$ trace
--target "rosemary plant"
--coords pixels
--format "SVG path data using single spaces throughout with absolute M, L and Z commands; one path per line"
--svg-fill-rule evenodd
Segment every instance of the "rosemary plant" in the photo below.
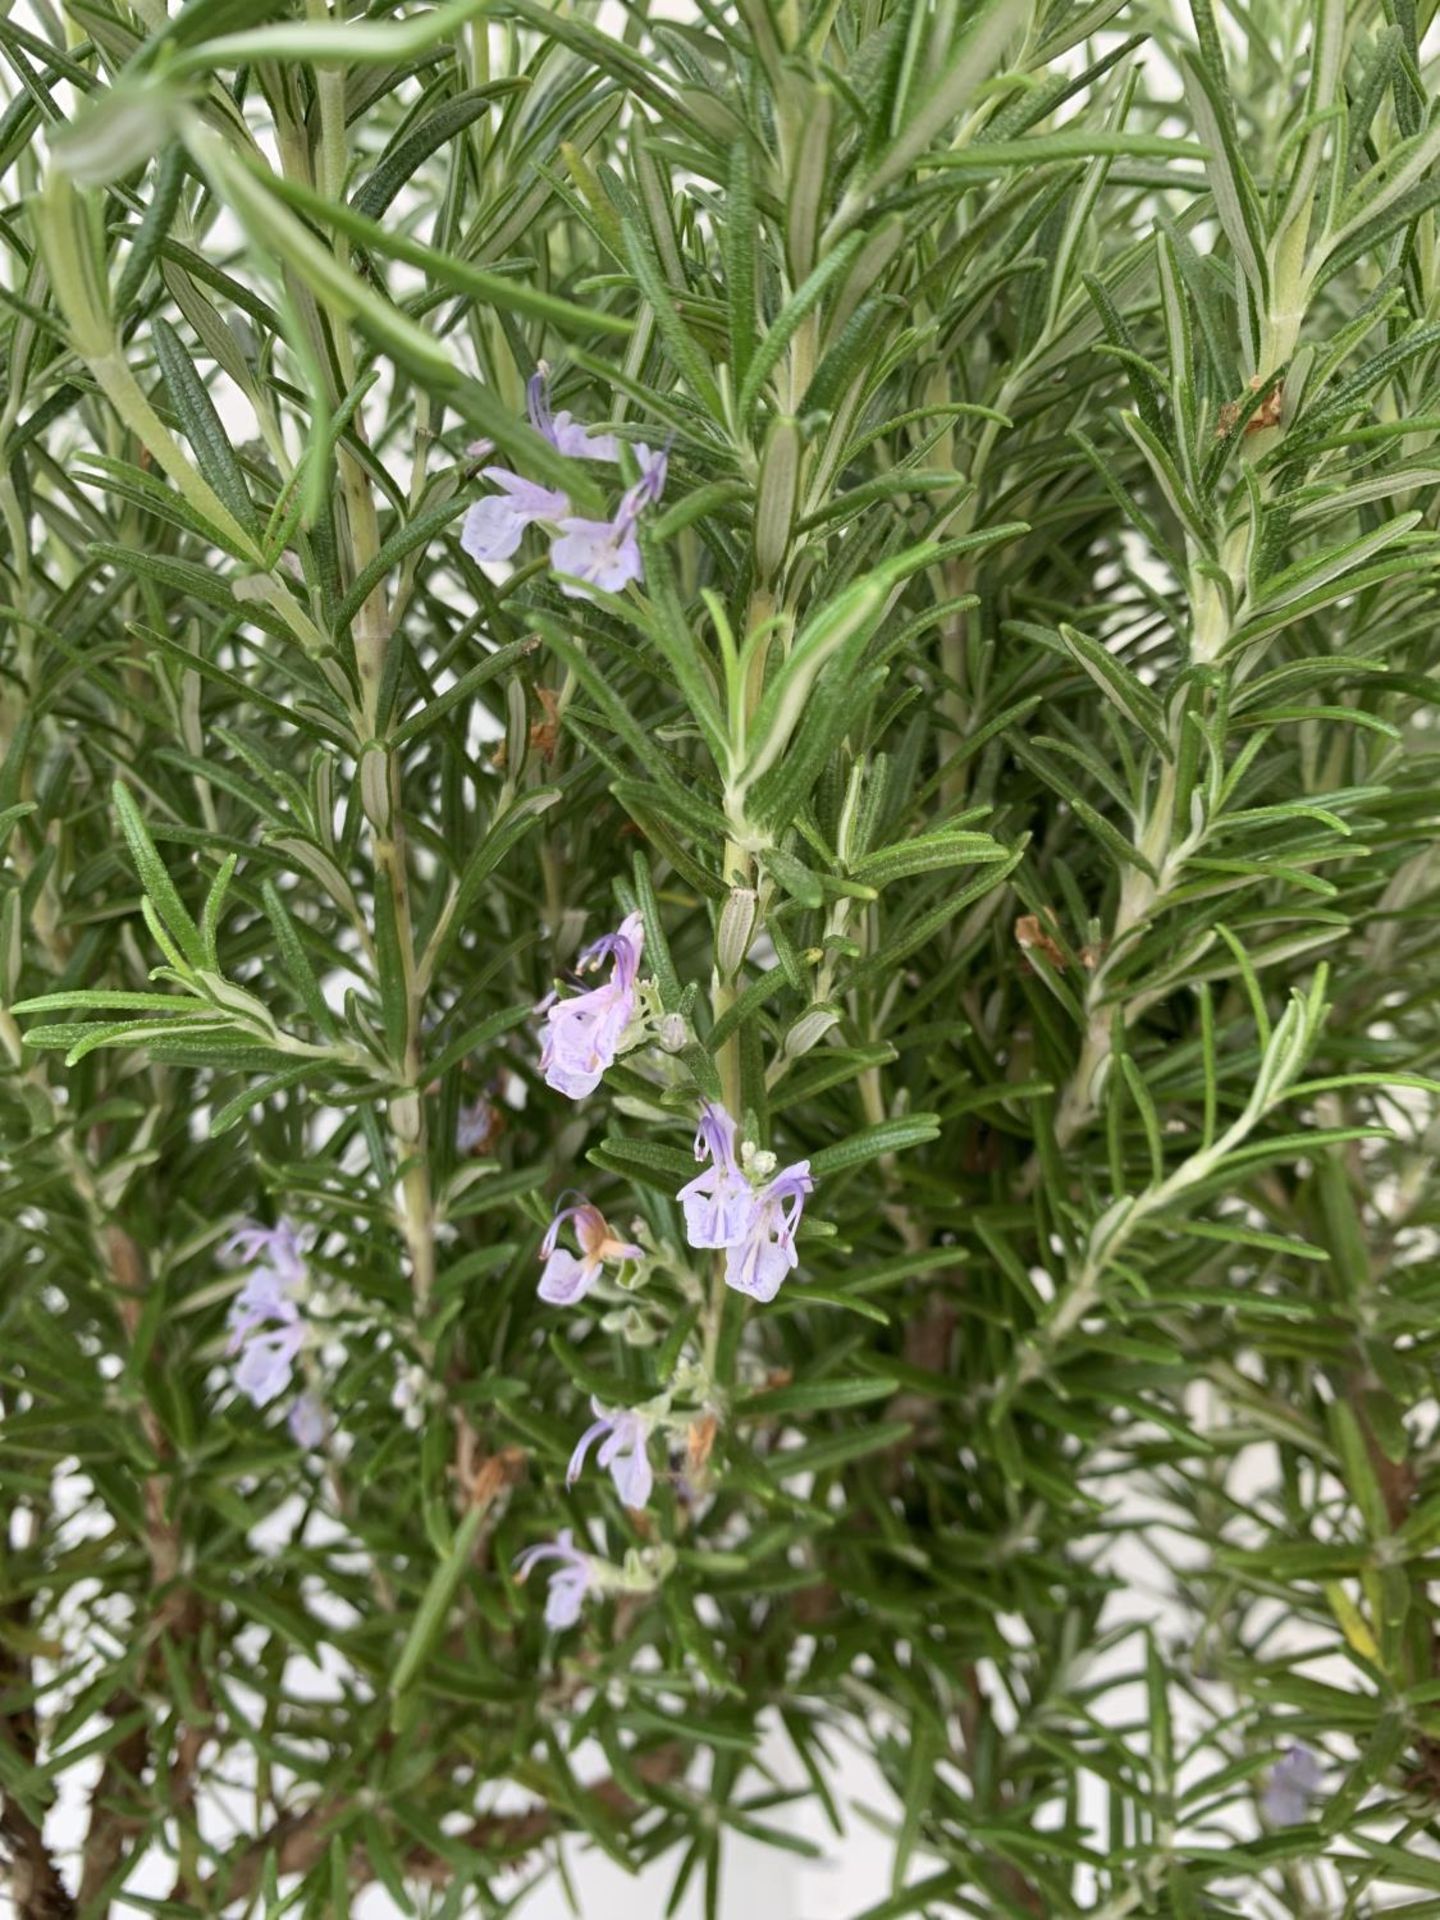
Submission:
M 311 0 L 32 0 L 1 18 L 0 387 L 0 1246 L 0 1850 L 16 1916 L 344 1914 L 372 1882 L 405 1914 L 586 1913 L 585 1849 L 673 1876 L 673 1909 L 722 1915 L 729 1835 L 793 1847 L 799 1798 L 846 1824 L 830 1783 L 843 1742 L 869 1753 L 894 1790 L 893 1891 L 867 1917 L 1440 1913 L 1436 1157 L 1440 124 L 1429 0 L 1191 0 L 1184 17 L 1140 0 L 451 0 L 432 8 Z

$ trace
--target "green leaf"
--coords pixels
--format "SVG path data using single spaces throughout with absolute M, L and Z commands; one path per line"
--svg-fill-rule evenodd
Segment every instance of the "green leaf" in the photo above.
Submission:
M 717 419 L 722 411 L 718 390 L 711 375 L 704 354 L 682 318 L 650 250 L 649 243 L 633 220 L 623 219 L 622 228 L 627 258 L 639 289 L 653 313 L 658 330 L 676 368 L 697 400 Z
M 897 1153 L 912 1147 L 929 1143 L 938 1137 L 940 1130 L 939 1116 L 934 1114 L 916 1114 L 900 1119 L 885 1121 L 861 1130 L 845 1141 L 810 1155 L 811 1169 L 817 1178 L 852 1169 L 884 1154 Z
M 519 77 L 499 80 L 452 96 L 392 140 L 362 183 L 355 189 L 350 203 L 355 213 L 369 220 L 379 220 L 424 161 L 527 83 Z
M 447 1554 L 439 1561 L 424 1592 L 389 1681 L 389 1692 L 397 1708 L 414 1686 L 445 1627 L 451 1609 L 470 1565 L 485 1511 L 479 1506 L 471 1506 L 457 1527 Z
M 344 23 L 329 20 L 268 22 L 253 28 L 198 41 L 173 58 L 170 69 L 178 75 L 203 74 L 222 68 L 248 67 L 263 61 L 342 67 L 362 65 L 396 66 L 459 32 L 489 5 L 491 0 L 448 0 L 444 4 L 404 21 Z
M 842 243 L 816 266 L 783 307 L 761 337 L 758 346 L 749 360 L 737 401 L 737 416 L 742 427 L 748 426 L 765 385 L 801 323 L 849 267 L 859 251 L 862 237 L 854 235 Z
M 956 866 L 1008 860 L 1011 851 L 986 834 L 949 831 L 917 836 L 867 854 L 851 865 L 852 876 L 858 881 L 880 888 L 920 873 L 941 870 Z
M 907 171 L 943 129 L 961 117 L 972 97 L 1026 17 L 1017 0 L 986 0 L 966 18 L 964 30 L 940 75 L 923 100 L 896 101 L 891 122 L 892 135 L 861 184 L 847 189 L 841 215 L 853 207 L 856 212 Z
M 784 1479 L 834 1472 L 857 1461 L 901 1446 L 914 1431 L 908 1421 L 889 1421 L 851 1431 L 836 1433 L 793 1449 L 787 1449 L 775 1456 L 772 1467 L 777 1477 Z
M 261 886 L 262 900 L 289 980 L 320 1033 L 327 1038 L 335 1037 L 334 1021 L 294 923 L 283 899 L 271 880 L 266 879 Z
M 176 214 L 187 170 L 187 157 L 180 141 L 173 142 L 161 152 L 156 162 L 153 191 L 130 245 L 123 269 L 114 289 L 112 307 L 117 316 L 126 316 L 156 259 Z
M 726 287 L 729 321 L 731 364 L 736 382 L 744 384 L 752 360 L 756 331 L 756 252 L 757 238 L 752 156 L 747 138 L 734 141 L 730 154 L 725 225 L 722 229 L 726 269 Z
M 116 813 L 140 881 L 166 928 L 192 967 L 203 968 L 206 963 L 205 949 L 199 931 L 184 905 L 165 866 L 161 862 L 148 829 L 124 783 L 117 779 L 111 789 Z
M 376 586 L 409 554 L 423 548 L 459 515 L 465 502 L 446 498 L 396 528 L 355 580 L 335 613 L 334 629 L 338 633 L 348 628 Z
M 800 1413 L 846 1410 L 870 1404 L 876 1400 L 889 1398 L 897 1391 L 897 1382 L 891 1378 L 868 1377 L 844 1379 L 812 1379 L 746 1396 L 735 1407 L 736 1418 L 742 1420 L 760 1419 Z
M 431 248 L 368 215 L 370 207 L 333 202 L 298 181 L 282 176 L 267 176 L 266 184 L 277 197 L 370 251 L 420 269 L 434 284 L 501 310 L 513 311 L 565 331 L 626 336 L 634 323 L 598 308 L 583 308 L 515 278 L 476 268 L 446 252 Z
M 855 1920 L 904 1920 L 904 1916 L 928 1913 L 935 1904 L 954 1892 L 964 1884 L 964 1877 L 958 1868 L 944 1868 L 893 1894 L 888 1898 L 865 1909 Z
M 163 318 L 152 321 L 152 333 L 159 365 L 172 406 L 206 480 L 240 525 L 253 535 L 259 530 L 254 508 L 242 468 L 232 449 L 215 405 L 174 331 Z
M 1206 166 L 1219 219 L 1244 277 L 1258 302 L 1266 299 L 1269 276 L 1265 267 L 1266 245 L 1255 186 L 1239 150 L 1232 109 L 1224 90 L 1223 78 L 1207 63 L 1183 52 L 1179 57 L 1188 100 L 1199 136 L 1208 153 Z
M 1123 715 L 1142 731 L 1149 742 L 1167 759 L 1174 757 L 1165 729 L 1163 711 L 1154 694 L 1106 647 L 1073 627 L 1062 623 L 1057 630 L 1066 648 Z

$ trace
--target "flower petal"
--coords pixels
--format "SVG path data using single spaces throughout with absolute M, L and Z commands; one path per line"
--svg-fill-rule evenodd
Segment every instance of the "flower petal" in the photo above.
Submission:
M 566 1249 L 556 1248 L 546 1261 L 537 1289 L 538 1297 L 550 1305 L 569 1306 L 577 1304 L 585 1297 L 599 1270 L 598 1263 L 580 1259 Z
M 537 520 L 559 520 L 568 513 L 569 501 L 563 492 L 546 489 L 502 467 L 485 468 L 485 474 L 499 490 L 471 504 L 462 523 L 461 546 L 479 564 L 510 559 L 519 548 L 525 529 Z
M 622 1502 L 628 1509 L 639 1510 L 647 1507 L 654 1485 L 654 1475 L 648 1455 L 647 1440 L 642 1423 L 637 1422 L 628 1447 L 619 1452 L 611 1465 L 612 1479 Z
M 726 1284 L 763 1304 L 774 1299 L 788 1273 L 797 1262 L 793 1249 L 766 1237 L 763 1231 L 755 1231 L 743 1244 L 728 1250 L 725 1274 Z
M 586 1457 L 593 1442 L 602 1435 L 610 1433 L 610 1423 L 607 1417 L 602 1416 L 591 1424 L 584 1432 L 573 1451 L 567 1468 L 566 1479 L 567 1486 L 573 1486 L 583 1470 Z
M 588 583 L 610 593 L 620 593 L 626 585 L 643 577 L 643 563 L 632 523 L 621 514 L 614 522 L 565 517 L 559 522 L 560 532 L 550 549 L 551 564 L 562 577 L 561 590 L 570 597 L 585 598 L 583 590 L 570 581 Z
M 324 1406 L 315 1395 L 308 1393 L 301 1396 L 292 1406 L 287 1417 L 287 1426 L 297 1445 L 308 1451 L 320 1446 L 328 1430 L 328 1423 Z
M 548 437 L 559 452 L 566 456 L 615 463 L 619 458 L 618 443 L 613 435 L 594 432 L 572 416 L 567 410 L 554 415 Z
M 588 1573 L 582 1566 L 567 1567 L 556 1570 L 550 1579 L 544 1616 L 547 1626 L 554 1631 L 563 1631 L 578 1622 L 589 1583 Z

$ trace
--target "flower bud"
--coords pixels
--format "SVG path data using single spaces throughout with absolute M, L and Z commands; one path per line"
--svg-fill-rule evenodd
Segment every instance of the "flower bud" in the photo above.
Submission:
M 388 756 L 381 745 L 372 741 L 362 750 L 359 766 L 362 803 L 367 819 L 378 834 L 388 837 L 390 832 L 391 812 L 390 780 Z
M 24 918 L 20 888 L 10 888 L 0 902 L 0 1006 L 8 1007 L 15 998 L 23 964 Z M 6 1039 L 13 1063 L 19 1065 L 19 1035 L 12 1023 Z M 16 1035 L 11 1044 L 10 1033 Z
M 180 727 L 186 750 L 193 758 L 200 759 L 204 758 L 204 737 L 201 719 L 201 705 L 202 685 L 200 673 L 192 669 L 186 669 L 182 675 L 179 708 Z
M 753 888 L 732 888 L 720 916 L 716 940 L 716 968 L 721 979 L 728 981 L 738 973 L 748 953 L 754 934 L 757 915 L 757 894 Z
M 785 1037 L 784 1048 L 786 1057 L 792 1059 L 798 1058 L 809 1052 L 838 1023 L 840 1016 L 836 1008 L 816 1004 L 805 1011 L 789 1029 Z
M 656 1023 L 655 1032 L 657 1041 L 664 1052 L 671 1054 L 680 1053 L 689 1042 L 690 1029 L 683 1015 L 677 1012 L 671 1012 L 663 1015 Z

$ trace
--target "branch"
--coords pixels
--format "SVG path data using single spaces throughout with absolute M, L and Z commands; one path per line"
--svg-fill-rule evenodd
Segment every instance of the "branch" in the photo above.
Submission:
M 12 1794 L 0 1795 L 0 1856 L 18 1920 L 73 1920 L 78 1910 L 46 1846 L 41 1829 Z M 11 1748 L 26 1768 L 34 1763 L 36 1745 L 34 1713 L 27 1707 L 0 1717 L 0 1742 Z M 18 1690 L 27 1684 L 28 1662 L 0 1650 L 0 1690 Z M 22 1618 L 28 1610 L 22 1604 L 5 1609 L 14 1618 Z
M 143 1818 L 127 1809 L 127 1802 L 144 1770 L 149 1754 L 149 1728 L 142 1724 L 111 1750 L 91 1800 L 89 1823 L 83 1847 L 80 1896 L 82 1911 L 99 1899 L 123 1860 L 127 1843 L 144 1825 Z M 199 1626 L 195 1596 L 180 1583 L 181 1543 L 179 1527 L 168 1511 L 170 1485 L 166 1473 L 147 1473 L 142 1484 L 145 1542 L 158 1603 L 147 1631 L 153 1644 L 165 1632 L 182 1642 L 193 1637 Z M 127 1343 L 133 1344 L 138 1332 L 147 1282 L 146 1262 L 133 1236 L 113 1221 L 96 1230 L 95 1238 L 113 1289 L 114 1303 Z M 169 1438 L 149 1401 L 142 1401 L 139 1416 L 145 1443 L 158 1463 L 168 1460 Z M 172 1779 L 172 1790 L 181 1809 L 185 1806 L 189 1781 Z M 197 1751 L 192 1741 L 181 1739 L 182 1762 Z M 129 1696 L 115 1703 L 115 1713 L 125 1712 L 136 1703 Z
M 44 1842 L 41 1829 L 12 1794 L 0 1794 L 0 1867 L 4 1868 L 17 1920 L 73 1920 L 77 1909 Z M 9 1747 L 26 1770 L 34 1764 L 38 1745 L 35 1707 L 19 1705 L 0 1715 L 0 1742 Z M 26 1655 L 0 1641 L 0 1698 L 10 1696 L 22 1702 L 31 1684 L 31 1667 Z M 18 1595 L 0 1608 L 0 1613 L 17 1628 L 29 1626 L 31 1607 L 25 1595 Z
M 143 1830 L 147 1819 L 128 1804 L 138 1785 L 149 1756 L 149 1724 L 141 1724 L 111 1749 L 90 1801 L 90 1817 L 83 1848 L 79 1911 L 89 1911 L 101 1898 L 124 1859 L 127 1842 Z M 130 1696 L 123 1696 L 115 1701 L 112 1712 L 118 1715 L 136 1704 Z
M 77 1920 L 79 1908 L 64 1884 L 39 1830 L 14 1800 L 8 1797 L 0 1811 L 0 1835 L 6 1856 L 6 1874 L 17 1920 Z
M 218 1913 L 230 1903 L 249 1899 L 259 1886 L 272 1855 L 278 1876 L 307 1874 L 327 1856 L 334 1832 L 352 1811 L 352 1803 L 344 1798 L 322 1800 L 306 1812 L 284 1815 L 264 1838 L 247 1844 L 234 1858 L 230 1868 L 217 1871 L 202 1886 L 200 1904 L 207 1913 Z M 563 1821 L 549 1804 L 540 1803 L 519 1813 L 481 1815 L 455 1842 L 475 1853 L 518 1856 L 530 1851 L 562 1827 Z M 686 1750 L 676 1741 L 657 1748 L 635 1761 L 634 1774 L 648 1786 L 660 1786 L 684 1773 Z M 616 1822 L 631 1821 L 647 1810 L 647 1803 L 635 1799 L 616 1779 L 608 1778 L 589 1789 L 589 1797 Z M 404 1858 L 408 1875 L 436 1887 L 445 1885 L 454 1873 L 451 1862 L 418 1844 Z M 362 1886 L 375 1877 L 364 1850 L 355 1850 L 349 1860 L 351 1886 Z

